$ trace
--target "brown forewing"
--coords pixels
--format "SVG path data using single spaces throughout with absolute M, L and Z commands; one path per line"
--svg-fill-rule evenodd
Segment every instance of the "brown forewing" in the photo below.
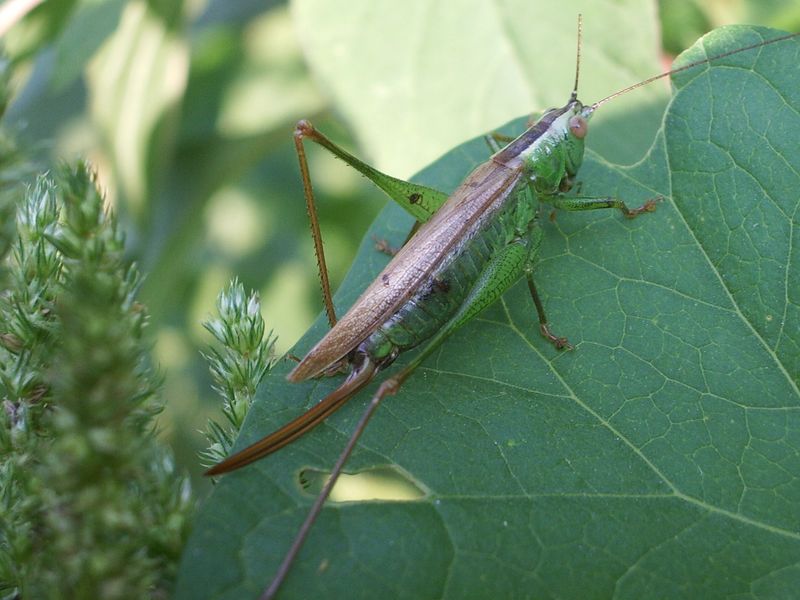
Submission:
M 478 229 L 482 222 L 501 208 L 521 177 L 521 168 L 511 168 L 490 160 L 475 168 L 429 221 L 422 225 L 418 231 L 397 254 L 334 327 L 315 345 L 288 376 L 290 381 L 299 381 L 318 375 L 348 354 L 401 306 L 437 268 L 452 249 Z

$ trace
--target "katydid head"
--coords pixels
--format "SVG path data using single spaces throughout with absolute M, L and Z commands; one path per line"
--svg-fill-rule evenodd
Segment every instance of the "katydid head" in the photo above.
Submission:
M 594 112 L 588 107 L 583 105 L 577 98 L 577 91 L 573 90 L 565 115 L 564 137 L 565 157 L 565 168 L 568 182 L 575 176 L 582 162 L 584 153 L 584 141 L 588 133 L 588 122 Z M 564 181 L 559 188 L 564 189 Z
M 536 189 L 544 193 L 553 193 L 567 190 L 582 163 L 584 152 L 584 140 L 588 132 L 588 121 L 593 111 L 576 99 L 570 99 L 565 106 L 548 110 L 526 131 L 493 157 L 495 161 L 508 166 L 521 166 L 528 174 Z
M 594 109 L 583 105 L 577 98 L 580 73 L 580 63 L 582 32 L 582 16 L 578 14 L 577 53 L 574 85 L 568 102 L 562 107 L 547 110 L 521 135 L 500 151 L 494 155 L 494 160 L 502 164 L 511 165 L 525 164 L 536 186 L 542 191 L 551 192 L 564 186 L 561 180 L 561 170 L 565 165 L 568 179 L 575 175 L 583 159 L 584 147 L 584 139 L 588 132 L 588 121 Z

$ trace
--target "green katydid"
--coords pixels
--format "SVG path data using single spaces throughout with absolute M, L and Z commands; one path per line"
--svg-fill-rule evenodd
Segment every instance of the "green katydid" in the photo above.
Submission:
M 265 596 L 270 597 L 276 592 L 373 411 L 386 395 L 394 394 L 410 374 L 448 336 L 502 294 L 513 283 L 526 274 L 542 332 L 558 349 L 568 347 L 567 341 L 551 333 L 532 276 L 542 232 L 539 220 L 540 202 L 566 210 L 617 209 L 630 218 L 656 208 L 653 199 L 632 210 L 619 199 L 566 197 L 581 162 L 588 121 L 599 106 L 615 97 L 660 78 L 729 55 L 797 36 L 792 34 L 695 62 L 645 80 L 586 107 L 577 100 L 577 83 L 566 106 L 548 111 L 528 130 L 475 169 L 451 196 L 381 174 L 335 146 L 306 122 L 300 122 L 295 135 L 322 280 L 326 309 L 333 328 L 307 355 L 290 375 L 291 382 L 350 368 L 350 374 L 342 385 L 302 416 L 211 469 L 208 474 L 217 474 L 238 468 L 284 446 L 317 425 L 392 363 L 399 353 L 426 342 L 424 348 L 402 370 L 385 380 L 373 397 Z M 302 143 L 305 137 L 319 143 L 366 175 L 423 224 L 338 324 L 326 277 L 321 243 Z

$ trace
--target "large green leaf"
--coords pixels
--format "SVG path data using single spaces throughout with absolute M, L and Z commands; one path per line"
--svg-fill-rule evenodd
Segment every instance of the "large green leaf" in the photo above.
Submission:
M 798 192 L 800 188 L 800 89 L 796 84 L 800 44 L 790 41 L 730 57 L 677 76 L 677 90 L 653 147 L 640 163 L 623 169 L 609 163 L 590 149 L 581 176 L 585 194 L 615 194 L 634 204 L 660 193 L 666 198 L 655 214 L 631 221 L 603 212 L 561 215 L 545 223 L 546 235 L 536 275 L 552 325 L 576 345 L 575 351 L 559 353 L 538 335 L 528 291 L 520 285 L 454 336 L 377 412 L 347 468 L 352 472 L 389 464 L 425 490 L 424 498 L 409 502 L 353 502 L 326 506 L 282 590 L 282 598 L 481 597 L 592 598 L 790 598 L 800 589 L 800 366 Z M 301 470 L 330 468 L 366 402 L 365 392 L 314 432 L 267 459 L 223 478 L 202 510 L 183 559 L 178 598 L 254 598 L 272 576 L 313 499 L 298 482 Z M 263 385 L 236 447 L 250 443 L 308 407 L 338 382 L 328 379 L 290 386 L 283 377 L 292 364 L 283 364 Z M 487 154 L 479 139 L 454 150 L 419 177 L 446 190 Z M 690 55 L 698 58 L 776 36 L 775 31 L 728 27 L 704 38 Z M 346 306 L 385 262 L 368 237 L 338 300 Z M 390 207 L 372 232 L 401 241 L 408 220 Z M 297 354 L 307 349 L 326 329 L 321 321 L 298 345 Z

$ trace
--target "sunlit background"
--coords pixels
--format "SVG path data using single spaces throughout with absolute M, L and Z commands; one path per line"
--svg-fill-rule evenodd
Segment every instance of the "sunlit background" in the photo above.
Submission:
M 328 99 L 328 88 L 307 68 L 292 16 L 298 8 L 279 1 L 229 0 L 178 2 L 47 0 L 4 36 L 4 45 L 13 62 L 15 95 L 5 119 L 6 125 L 39 154 L 43 165 L 86 156 L 94 165 L 109 200 L 125 226 L 130 254 L 146 277 L 140 298 L 150 310 L 154 360 L 164 377 L 163 394 L 167 409 L 159 422 L 181 465 L 196 476 L 201 470 L 197 457 L 207 416 L 218 413 L 218 403 L 200 352 L 210 340 L 200 323 L 212 314 L 218 292 L 235 276 L 260 293 L 264 318 L 278 336 L 277 351 L 288 351 L 322 308 L 292 138 L 293 124 L 300 118 L 308 118 L 337 142 L 369 160 L 376 158 L 357 148 L 341 116 Z M 365 229 L 386 200 L 351 170 L 320 152 L 309 154 L 333 283 L 341 281 Z M 664 63 L 708 29 L 727 23 L 746 22 L 797 30 L 800 20 L 796 1 L 664 1 L 658 6 Z M 404 152 L 411 159 L 400 166 L 385 158 L 379 166 L 402 177 L 421 165 L 412 152 Z M 395 137 L 386 140 L 387 146 L 407 148 Z

